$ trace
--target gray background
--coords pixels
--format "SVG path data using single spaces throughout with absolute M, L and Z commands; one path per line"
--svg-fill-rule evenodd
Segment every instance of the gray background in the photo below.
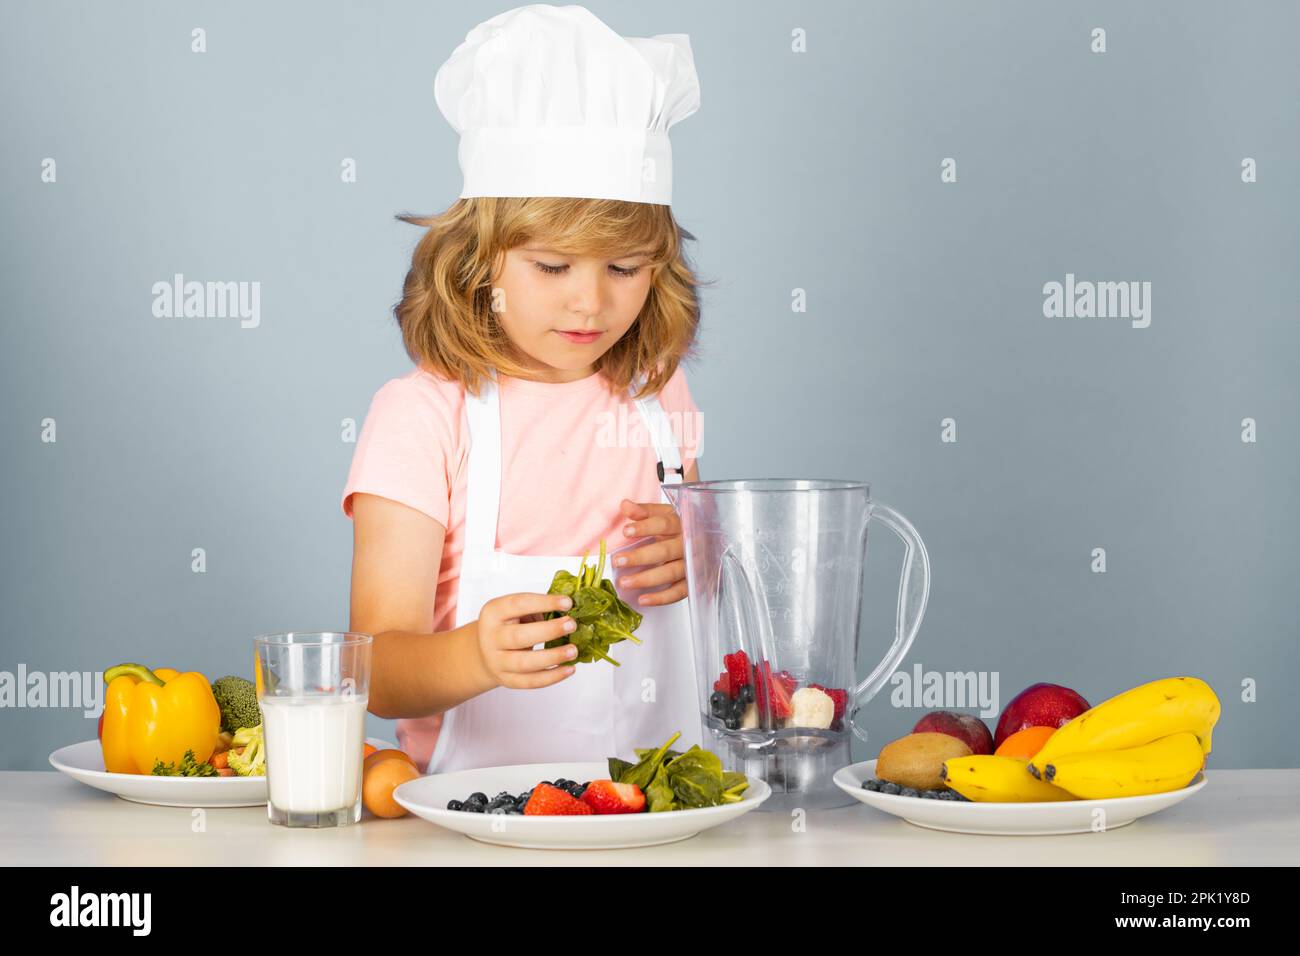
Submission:
M 1066 682 L 1094 702 L 1147 679 L 1190 672 L 1212 682 L 1223 702 L 1214 767 L 1297 765 L 1291 684 L 1300 674 L 1297 628 L 1297 355 L 1297 122 L 1296 4 L 782 3 L 590 3 L 595 13 L 624 35 L 688 32 L 702 80 L 702 110 L 675 127 L 674 213 L 699 239 L 692 255 L 708 279 L 701 359 L 687 370 L 705 421 L 704 477 L 855 476 L 913 520 L 929 545 L 935 575 L 929 613 L 906 668 L 998 671 L 1002 702 L 1034 680 Z M 0 58 L 4 95 L 0 198 L 3 215 L 3 636 L 0 670 L 96 671 L 124 659 L 248 674 L 254 633 L 347 626 L 352 527 L 338 503 L 354 447 L 339 438 L 343 418 L 363 419 L 374 390 L 409 367 L 390 314 L 419 231 L 392 216 L 447 208 L 460 190 L 455 137 L 433 104 L 434 71 L 473 25 L 509 7 L 510 3 L 7 3 Z M 261 327 L 241 330 L 236 319 L 154 319 L 151 285 L 178 272 L 191 279 L 261 282 Z M 1151 281 L 1153 322 L 1044 318 L 1042 286 L 1070 272 L 1080 279 Z M 50 750 L 95 733 L 78 710 L 0 710 L 0 768 L 43 768 Z M 876 535 L 862 641 L 863 673 L 887 646 L 901 546 Z M 875 745 L 908 731 L 922 711 L 894 708 L 884 692 L 866 710 Z M 340 183 L 341 158 L 357 158 L 359 183 Z M 189 52 L 192 27 L 207 28 L 208 53 Z M 958 183 L 939 183 L 942 158 L 957 158 Z M 1107 28 L 1109 53 L 1089 52 L 1094 26 Z M 58 420 L 57 445 L 39 441 L 42 418 Z M 58 160 L 58 184 L 40 182 L 42 158 Z M 1241 443 L 1241 419 L 1258 420 L 1258 444 Z M 1258 160 L 1258 183 L 1239 181 L 1244 156 Z M 791 29 L 807 30 L 808 53 L 790 53 Z M 1090 571 L 1092 548 L 1107 548 L 1108 573 Z M 940 443 L 942 418 L 957 420 L 958 442 Z M 808 313 L 790 312 L 793 288 L 807 289 Z M 193 547 L 207 549 L 207 573 L 190 572 Z M 1258 703 L 1240 700 L 1244 679 L 1258 680 Z

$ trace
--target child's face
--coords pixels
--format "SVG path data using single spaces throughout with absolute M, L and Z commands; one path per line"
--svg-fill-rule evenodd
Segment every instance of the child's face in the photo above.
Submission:
M 618 341 L 635 321 L 647 298 L 653 275 L 647 256 L 639 249 L 614 258 L 577 256 L 552 251 L 541 244 L 530 244 L 507 251 L 495 289 L 496 317 L 512 344 L 528 359 L 532 359 L 542 380 L 561 382 L 588 376 L 595 361 Z

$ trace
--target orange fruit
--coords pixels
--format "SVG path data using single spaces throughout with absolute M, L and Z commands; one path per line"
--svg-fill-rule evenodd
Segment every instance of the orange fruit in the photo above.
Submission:
M 1032 726 L 1024 729 L 1008 736 L 996 750 L 994 755 L 1032 759 L 1052 735 L 1056 732 L 1057 728 L 1048 726 Z
M 401 750 L 389 748 L 368 753 L 364 758 L 363 771 L 367 770 L 374 765 L 392 759 L 398 760 L 408 764 L 419 773 L 419 769 L 411 757 Z
M 374 745 L 368 742 L 364 742 L 364 752 L 363 757 L 367 757 L 378 750 Z
M 420 777 L 419 771 L 407 760 L 391 759 L 381 760 L 365 768 L 362 785 L 364 806 L 375 816 L 383 818 L 396 818 L 406 815 L 408 811 L 393 799 L 393 792 L 398 785 Z

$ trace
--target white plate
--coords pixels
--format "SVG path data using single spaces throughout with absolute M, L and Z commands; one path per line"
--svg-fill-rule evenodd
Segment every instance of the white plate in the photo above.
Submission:
M 101 746 L 99 740 L 90 740 L 60 748 L 50 755 L 49 760 L 54 768 L 80 782 L 114 794 L 128 801 L 161 806 L 214 808 L 229 807 L 266 806 L 267 798 L 266 777 L 177 777 L 107 772 L 104 768 Z M 367 738 L 369 742 L 382 749 L 395 746 L 382 740 Z
M 1206 779 L 1203 771 L 1185 788 L 1167 793 L 1108 799 L 1026 803 L 990 803 L 947 801 L 885 794 L 862 789 L 861 783 L 875 777 L 876 760 L 871 760 L 843 768 L 834 775 L 835 784 L 859 801 L 921 827 L 952 832 L 1000 835 L 1047 835 L 1091 832 L 1096 828 L 1109 830 L 1124 826 L 1139 818 L 1177 804 L 1205 786 Z M 1104 815 L 1094 815 L 1099 808 Z
M 743 815 L 757 807 L 772 794 L 766 782 L 752 779 L 741 801 L 716 807 L 665 812 L 562 817 L 552 816 L 490 815 L 445 809 L 451 799 L 463 800 L 478 790 L 491 797 L 503 790 L 517 795 L 532 788 L 541 781 L 562 778 L 583 782 L 609 778 L 608 764 L 604 762 L 541 764 L 479 769 L 428 775 L 402 784 L 394 790 L 394 799 L 416 816 L 483 842 L 513 847 L 563 849 L 605 849 L 650 846 L 679 841 Z

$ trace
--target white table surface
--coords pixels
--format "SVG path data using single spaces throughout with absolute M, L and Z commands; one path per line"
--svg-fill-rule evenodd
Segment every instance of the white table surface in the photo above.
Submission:
M 1110 832 L 1044 837 L 995 837 L 944 833 L 919 828 L 863 805 L 809 813 L 804 831 L 796 832 L 791 818 L 782 813 L 752 812 L 734 822 L 679 843 L 659 847 L 604 851 L 521 850 L 481 844 L 414 817 L 384 821 L 366 813 L 359 825 L 327 830 L 287 829 L 268 823 L 264 807 L 205 810 L 199 822 L 191 809 L 138 805 L 79 783 L 54 771 L 0 771 L 0 858 L 6 865 L 65 866 L 287 865 L 340 866 L 614 864 L 643 865 L 1142 865 L 1181 866 L 1294 865 L 1300 862 L 1300 769 L 1209 771 L 1207 788 L 1179 805 Z

